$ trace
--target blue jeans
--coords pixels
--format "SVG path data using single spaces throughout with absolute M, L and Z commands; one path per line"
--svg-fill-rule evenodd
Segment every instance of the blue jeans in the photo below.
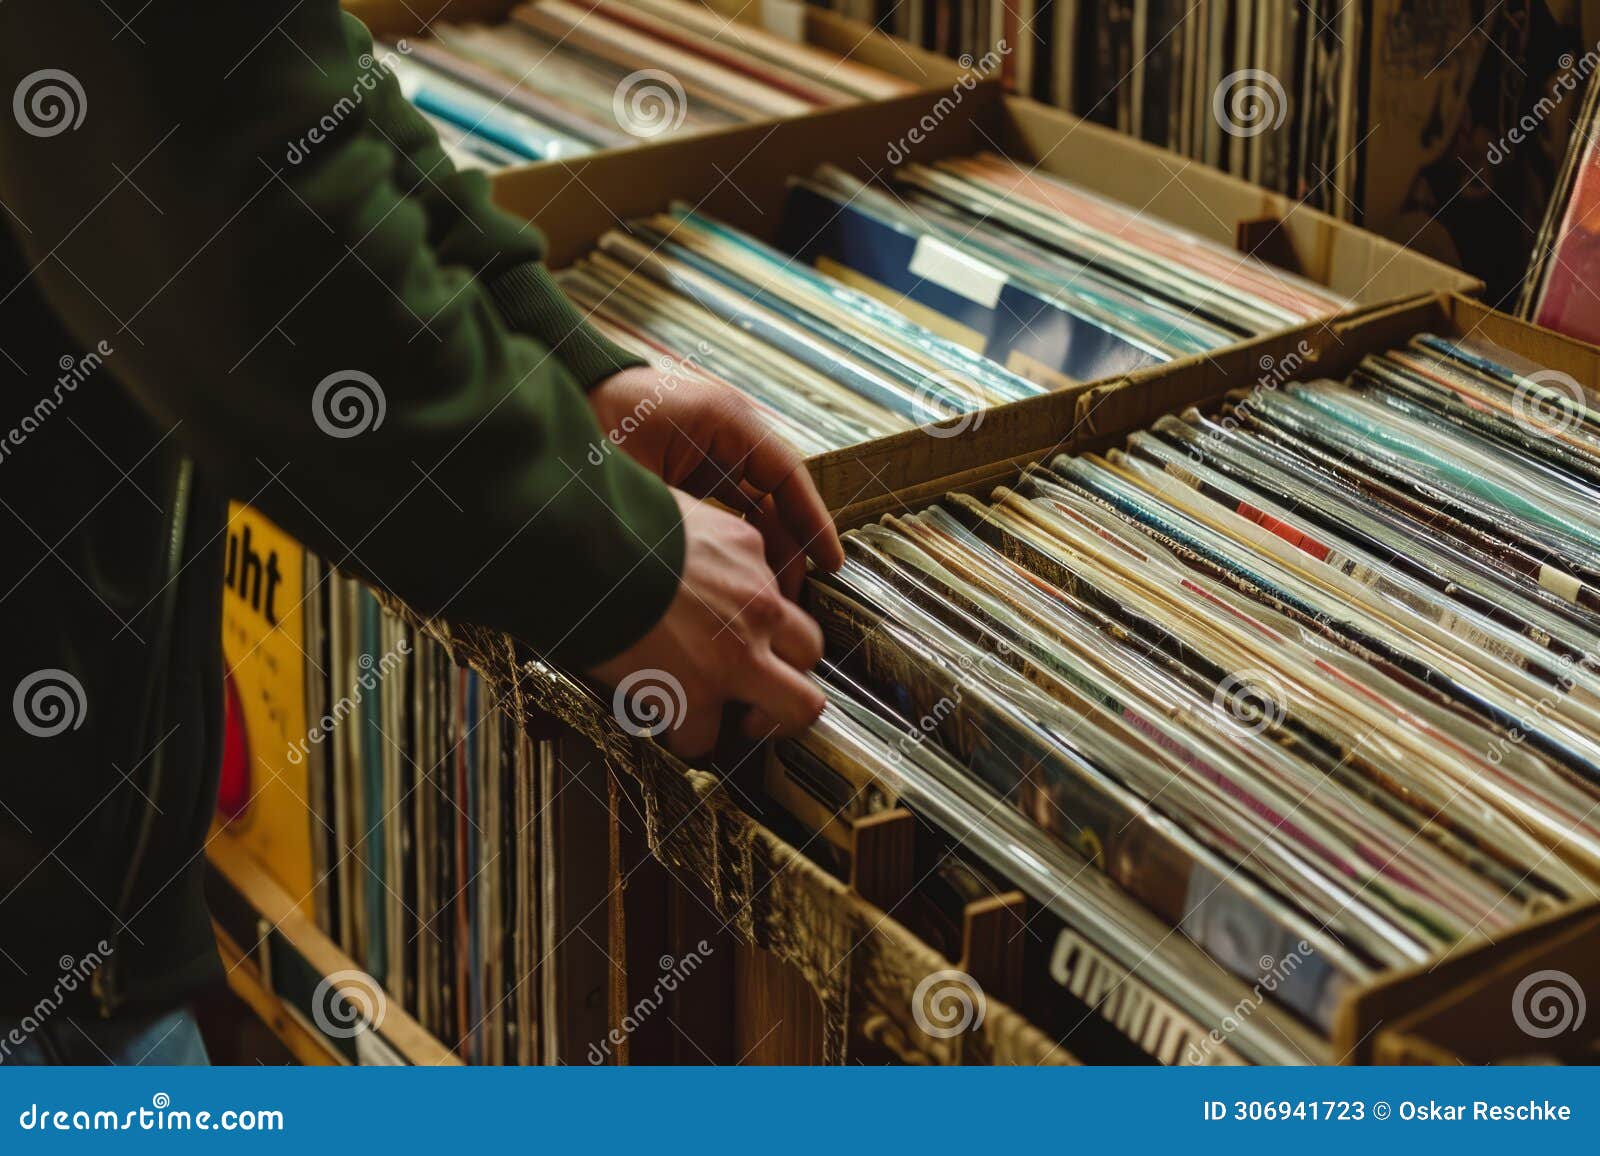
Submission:
M 123 1016 L 110 1020 L 53 1015 L 36 1024 L 30 1019 L 0 1018 L 0 1064 L 41 1065 L 207 1065 L 209 1061 L 194 1015 L 186 1007 L 166 1012 Z

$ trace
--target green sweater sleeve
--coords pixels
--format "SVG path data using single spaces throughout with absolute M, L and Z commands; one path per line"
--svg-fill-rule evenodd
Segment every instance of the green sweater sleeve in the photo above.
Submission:
M 457 169 L 442 149 L 436 131 L 401 92 L 389 61 L 404 53 L 404 45 L 375 47 L 370 33 L 356 17 L 343 14 L 351 58 L 356 61 L 367 107 L 367 128 L 399 154 L 395 178 L 402 190 L 425 209 L 431 239 L 442 261 L 474 269 L 511 329 L 546 343 L 586 390 L 624 367 L 642 364 L 644 360 L 622 349 L 587 324 L 541 263 L 542 239 L 533 226 L 492 206 L 488 181 L 482 171 Z
M 513 305 L 540 252 L 537 235 L 516 230 L 516 248 L 482 248 L 399 175 L 415 162 L 377 134 L 336 0 L 265 0 L 213 6 L 64 5 L 45 0 L 0 4 L 0 74 L 14 84 L 44 61 L 73 79 L 83 117 L 43 132 L 25 116 L 0 118 L 0 200 L 43 293 L 80 342 L 108 350 L 92 388 L 125 388 L 236 497 L 254 505 L 333 562 L 360 571 L 423 611 L 507 629 L 553 659 L 583 665 L 622 650 L 657 621 L 676 591 L 684 546 L 676 503 L 661 481 L 606 446 L 575 375 L 546 342 L 525 335 L 497 302 L 494 285 L 509 277 Z M 138 35 L 121 32 L 115 9 Z

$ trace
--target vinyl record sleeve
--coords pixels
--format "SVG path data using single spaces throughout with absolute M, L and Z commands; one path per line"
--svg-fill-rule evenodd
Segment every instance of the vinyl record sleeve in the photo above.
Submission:
M 930 243 L 800 184 L 792 185 L 784 216 L 785 247 L 810 263 L 825 258 L 953 319 L 984 337 L 984 355 L 1003 365 L 1016 352 L 1077 380 L 1088 381 L 1123 374 L 1158 362 L 1158 358 L 1120 336 L 1014 286 L 998 271 L 950 257 L 947 245 Z

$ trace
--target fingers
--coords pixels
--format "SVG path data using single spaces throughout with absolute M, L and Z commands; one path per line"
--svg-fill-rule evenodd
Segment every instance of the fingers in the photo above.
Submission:
M 757 516 L 747 521 L 678 492 L 686 543 L 679 591 L 656 626 L 621 654 L 592 667 L 590 673 L 618 690 L 633 675 L 646 670 L 675 685 L 678 718 L 670 727 L 647 731 L 683 757 L 700 757 L 716 745 L 724 707 L 738 702 L 756 708 L 751 729 L 788 734 L 810 725 L 825 705 L 821 690 L 807 674 L 822 658 L 823 630 L 783 591 L 803 578 L 805 559 L 771 497 L 763 497 Z M 762 521 L 776 527 L 763 534 Z
M 722 700 L 702 698 L 700 702 L 691 702 L 680 723 L 662 736 L 669 750 L 683 758 L 696 758 L 708 754 L 714 749 L 720 731 L 722 715 Z
M 753 488 L 757 495 L 771 495 L 779 519 L 803 553 L 825 571 L 836 570 L 843 562 L 843 552 L 833 522 L 811 476 L 798 452 L 770 430 L 754 406 L 746 404 L 731 411 L 705 451 L 712 466 L 722 475 L 718 482 L 705 477 L 696 479 L 729 507 L 741 510 L 740 495 L 723 496 L 727 481 L 742 482 L 746 491 Z
M 843 565 L 844 555 L 837 531 L 809 471 L 801 464 L 773 491 L 777 507 L 785 523 L 804 546 L 806 555 L 822 570 L 830 573 Z
M 771 642 L 772 652 L 780 659 L 801 672 L 810 672 L 823 657 L 824 637 L 820 626 L 793 601 L 785 599 L 783 603 L 783 621 L 779 629 L 775 630 Z
M 743 515 L 756 514 L 760 509 L 763 495 L 753 487 L 743 483 L 736 473 L 725 472 L 725 466 L 709 457 L 684 479 L 681 488 L 697 496 L 716 500 L 734 512 Z
M 779 517 L 773 500 L 769 497 L 763 500 L 752 520 L 761 532 L 764 544 L 766 561 L 776 575 L 783 595 L 790 600 L 797 599 L 804 581 L 806 569 L 806 555 L 788 528 Z
M 754 738 L 766 737 L 770 733 L 785 735 L 801 732 L 820 716 L 825 704 L 823 692 L 809 677 L 775 655 L 770 654 L 757 659 L 754 670 L 755 679 L 745 697 L 753 708 L 744 725 L 746 736 Z
M 843 562 L 843 553 L 835 527 L 813 479 L 797 452 L 786 443 L 769 435 L 752 445 L 744 463 L 744 479 L 759 491 L 772 496 L 778 517 L 806 555 L 825 571 L 836 570 Z

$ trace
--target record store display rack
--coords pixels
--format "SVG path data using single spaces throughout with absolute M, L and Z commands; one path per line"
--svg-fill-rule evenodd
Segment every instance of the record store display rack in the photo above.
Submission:
M 1498 302 L 1515 293 L 1526 269 L 1538 223 L 1561 188 L 1564 155 L 1582 133 L 1580 109 L 1588 80 L 1600 60 L 1600 7 L 1561 0 L 1516 0 L 1501 4 L 1417 3 L 1412 0 L 960 0 L 814 0 L 955 60 L 996 59 L 1007 90 L 1061 108 L 1309 203 L 1469 271 L 1486 283 L 1488 299 Z
M 802 452 L 847 541 L 848 566 L 804 595 L 828 636 L 825 717 L 803 738 L 685 765 L 611 699 L 491 631 L 427 620 L 308 556 L 252 510 L 235 510 L 225 627 L 232 743 L 211 859 L 211 900 L 233 984 L 306 1061 L 364 1063 L 1335 1063 L 1593 1059 L 1595 1030 L 1530 1034 L 1508 1009 L 1527 975 L 1556 970 L 1577 984 L 1600 984 L 1600 719 L 1587 642 L 1600 631 L 1600 530 L 1585 503 L 1600 480 L 1600 352 L 1475 304 L 1479 280 L 1296 201 L 954 71 L 835 14 L 770 5 L 737 18 L 916 82 L 906 91 L 495 169 L 496 201 L 540 226 L 561 283 L 607 333 L 662 368 L 743 387 Z M 382 38 L 416 31 L 402 4 L 352 3 Z M 249 595 L 252 571 L 280 574 L 285 613 L 268 624 Z M 640 33 L 663 0 L 607 0 L 613 22 Z M 463 28 L 513 6 L 457 1 L 441 19 Z

